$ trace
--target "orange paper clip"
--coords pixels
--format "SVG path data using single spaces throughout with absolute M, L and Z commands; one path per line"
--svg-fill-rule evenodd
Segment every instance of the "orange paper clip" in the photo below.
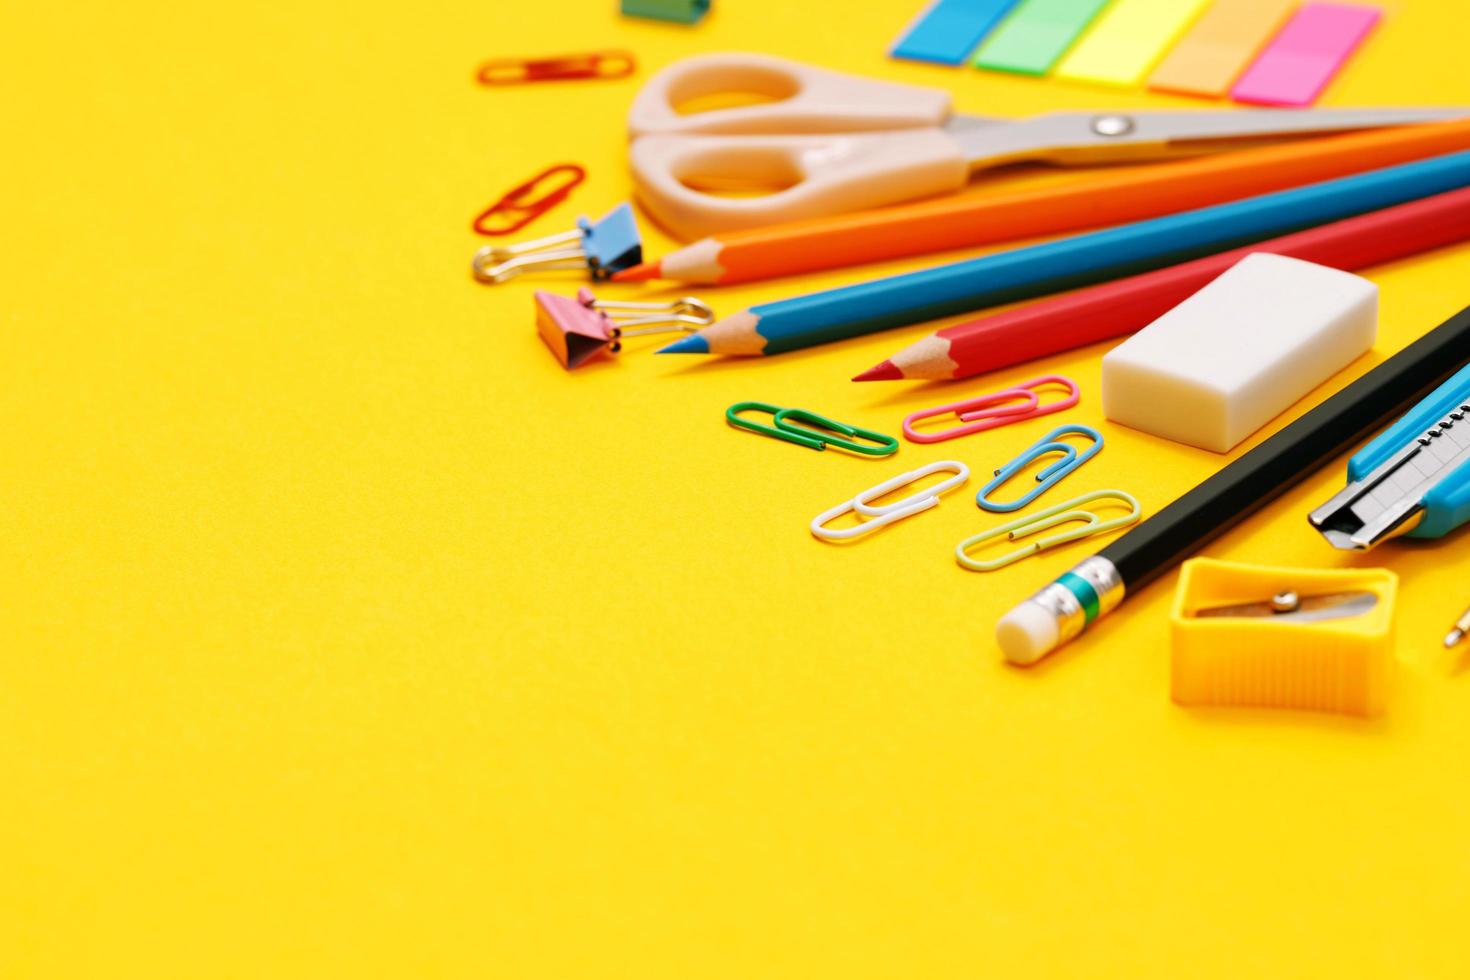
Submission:
M 911 441 L 917 443 L 934 443 L 1054 413 L 1076 405 L 1079 400 L 1079 390 L 1074 381 L 1058 375 L 1048 375 L 1025 382 L 1013 387 L 964 401 L 919 411 L 908 416 L 903 423 L 904 434 Z M 920 421 L 952 414 L 965 424 L 947 429 L 922 431 L 914 425 Z M 1038 389 L 1050 385 L 1062 387 L 1068 392 L 1063 399 L 1044 405 L 1040 404 Z
M 502 85 L 544 81 L 582 79 L 614 79 L 628 76 L 636 69 L 636 63 L 632 54 L 622 50 L 608 50 L 538 59 L 496 59 L 485 62 L 480 68 L 477 76 L 479 83 L 487 85 Z
M 496 202 L 480 213 L 473 222 L 472 228 L 476 233 L 487 236 L 499 236 L 516 232 L 553 207 L 565 200 L 573 189 L 586 179 L 585 169 L 575 164 L 559 164 L 551 167 L 507 192 Z M 569 175 L 540 196 L 532 198 L 545 183 L 551 182 L 562 173 Z M 500 215 L 509 223 L 502 226 L 488 226 L 487 221 Z

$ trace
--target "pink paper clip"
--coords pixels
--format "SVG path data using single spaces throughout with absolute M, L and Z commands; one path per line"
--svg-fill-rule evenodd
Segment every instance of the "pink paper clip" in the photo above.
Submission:
M 964 401 L 919 411 L 906 417 L 903 422 L 903 434 L 912 442 L 925 444 L 939 442 L 1054 413 L 1075 406 L 1080 396 L 1078 385 L 1064 376 L 1050 375 L 1030 380 L 1009 388 Z M 914 422 L 951 414 L 968 424 L 942 430 L 916 431 Z M 1060 385 L 1069 391 L 1067 398 L 1042 406 L 1037 390 L 1048 385 Z

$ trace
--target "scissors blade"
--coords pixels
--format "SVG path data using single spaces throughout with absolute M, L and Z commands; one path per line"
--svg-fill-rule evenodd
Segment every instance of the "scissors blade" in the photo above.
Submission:
M 982 117 L 953 116 L 944 128 L 960 144 L 972 165 L 1032 159 L 1048 159 L 1064 163 L 1146 156 L 1155 147 L 1159 156 L 1188 149 L 1225 149 L 1233 142 L 1273 140 L 1354 130 L 1470 118 L 1470 107 L 1429 107 L 1308 110 L 1277 109 L 1188 112 L 1073 112 L 1048 114 L 998 125 Z
M 1332 109 L 1326 110 L 1250 110 L 1207 112 L 1172 112 L 1116 114 L 1118 121 L 1126 118 L 1132 121 L 1133 129 L 1120 133 L 1115 130 L 1128 127 L 1107 121 L 1107 116 L 1092 115 L 1085 119 L 1088 130 L 1103 139 L 1120 138 L 1135 141 L 1165 140 L 1171 143 L 1200 140 L 1226 140 L 1292 136 L 1450 120 L 1470 116 L 1470 108 L 1435 108 Z

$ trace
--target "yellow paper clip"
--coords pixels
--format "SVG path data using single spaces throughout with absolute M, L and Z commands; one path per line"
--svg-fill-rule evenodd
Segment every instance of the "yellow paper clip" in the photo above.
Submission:
M 1049 549 L 1134 523 L 1141 517 L 1141 508 L 1136 498 L 1125 492 L 1113 489 L 1103 489 L 1083 495 L 963 540 L 956 547 L 956 560 L 961 566 L 974 571 L 993 571 Z M 1036 539 L 999 558 L 987 561 L 977 561 L 969 556 L 968 551 L 984 543 L 1004 536 L 1013 542 L 1071 521 L 1083 521 L 1082 526 Z M 1078 509 L 1084 504 L 1108 498 L 1126 503 L 1131 509 L 1129 513 L 1105 521 L 1090 510 Z

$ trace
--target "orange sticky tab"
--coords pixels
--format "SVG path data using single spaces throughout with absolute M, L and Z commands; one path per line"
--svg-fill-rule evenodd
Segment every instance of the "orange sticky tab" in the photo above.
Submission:
M 1150 89 L 1211 97 L 1223 97 L 1256 56 L 1278 32 L 1299 5 L 1300 0 L 1216 0 L 1172 50 L 1148 79 Z

